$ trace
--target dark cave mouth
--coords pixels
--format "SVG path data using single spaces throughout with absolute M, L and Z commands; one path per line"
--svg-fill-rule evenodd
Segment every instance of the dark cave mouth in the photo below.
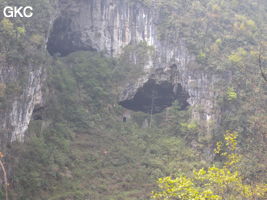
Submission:
M 72 23 L 73 23 L 71 18 L 64 16 L 60 16 L 62 17 L 59 17 L 55 20 L 48 38 L 47 45 L 47 49 L 48 53 L 52 56 L 56 56 L 63 57 L 77 51 L 96 51 L 89 45 L 91 41 L 88 41 L 88 45 L 85 43 L 81 41 L 82 36 L 80 31 L 73 31 L 72 28 Z
M 181 110 L 185 109 L 190 105 L 187 101 L 189 94 L 182 88 L 181 84 L 174 85 L 167 81 L 163 81 L 159 83 L 152 79 L 148 80 L 143 86 L 144 87 L 139 88 L 132 98 L 127 99 L 119 101 L 119 105 L 120 105 L 127 109 L 134 111 L 140 111 L 146 113 L 152 114 L 161 113 L 165 109 L 171 106 L 174 101 L 178 100 Z

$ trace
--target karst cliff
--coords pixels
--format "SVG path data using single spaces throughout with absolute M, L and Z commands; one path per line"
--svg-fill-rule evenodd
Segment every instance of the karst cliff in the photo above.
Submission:
M 124 86 L 124 90 L 118 96 L 118 103 L 127 109 L 146 112 L 151 114 L 161 112 L 172 104 L 175 100 L 179 100 L 182 109 L 192 106 L 192 117 L 204 126 L 208 127 L 209 122 L 218 120 L 218 114 L 219 110 L 216 106 L 214 87 L 221 77 L 215 74 L 205 72 L 197 68 L 194 55 L 190 53 L 186 46 L 183 38 L 181 38 L 176 43 L 170 38 L 160 39 L 158 31 L 158 22 L 161 16 L 156 8 L 148 7 L 144 4 L 140 2 L 125 1 L 119 0 L 80 0 L 76 1 L 62 0 L 54 5 L 54 14 L 49 17 L 48 21 L 46 40 L 42 43 L 51 56 L 59 56 L 63 57 L 73 52 L 81 50 L 96 51 L 101 52 L 107 56 L 118 57 L 123 53 L 125 47 L 129 45 L 136 45 L 141 42 L 145 42 L 149 47 L 153 48 L 153 52 L 147 56 L 146 63 L 143 64 L 143 75 L 136 80 Z M 0 122 L 1 142 L 2 146 L 14 141 L 23 141 L 25 132 L 26 132 L 34 111 L 38 109 L 44 102 L 45 78 L 46 65 L 35 66 L 34 62 L 25 67 L 25 79 L 20 91 L 12 97 L 6 109 L 0 112 Z M 1 60 L 0 77 L 1 82 L 7 84 L 16 81 L 20 75 L 18 69 L 22 66 L 16 65 L 11 65 L 3 59 Z M 226 78 L 230 78 L 227 74 Z

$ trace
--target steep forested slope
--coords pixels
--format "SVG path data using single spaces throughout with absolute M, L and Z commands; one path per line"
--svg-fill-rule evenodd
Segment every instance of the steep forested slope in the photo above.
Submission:
M 18 199 L 62 199 L 66 198 L 83 199 L 87 198 L 100 199 L 145 199 L 149 197 L 150 193 L 155 186 L 155 180 L 170 173 L 175 173 L 179 170 L 185 172 L 197 165 L 197 159 L 202 157 L 194 150 L 189 148 L 188 142 L 183 137 L 188 137 L 186 130 L 180 131 L 180 135 L 176 133 L 177 127 L 167 124 L 171 122 L 186 122 L 186 113 L 178 113 L 177 105 L 171 110 L 167 120 L 164 113 L 153 117 L 153 124 L 150 129 L 145 122 L 150 119 L 150 114 L 135 113 L 123 123 L 123 109 L 116 104 L 117 89 L 126 73 L 120 74 L 120 61 L 108 59 L 96 53 L 79 52 L 70 55 L 66 58 L 54 60 L 48 74 L 49 97 L 47 105 L 41 113 L 35 113 L 36 120 L 32 120 L 29 131 L 31 136 L 25 144 L 12 148 L 14 157 L 10 162 L 15 166 L 13 176 L 14 186 L 13 190 Z M 128 75 L 132 75 L 131 70 Z

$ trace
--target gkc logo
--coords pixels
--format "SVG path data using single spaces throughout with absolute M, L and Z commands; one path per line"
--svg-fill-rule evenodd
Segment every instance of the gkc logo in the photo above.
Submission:
M 19 17 L 24 18 L 22 17 L 29 18 L 33 16 L 33 8 L 31 6 L 21 7 L 23 6 L 19 7 L 16 7 L 6 6 L 3 11 L 4 16 L 7 18 L 14 18 Z

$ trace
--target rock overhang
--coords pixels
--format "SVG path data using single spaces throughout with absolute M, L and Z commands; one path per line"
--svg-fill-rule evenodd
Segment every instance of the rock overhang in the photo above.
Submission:
M 96 50 L 91 47 L 91 43 L 89 41 L 85 42 L 81 42 L 81 36 L 82 38 L 81 32 L 72 30 L 72 19 L 67 16 L 63 16 L 59 17 L 54 21 L 52 29 L 50 34 L 48 38 L 47 46 L 47 50 L 51 56 L 66 56 L 71 53 L 78 51 L 87 50 Z
M 151 79 L 149 78 L 141 83 L 139 82 L 133 85 L 129 85 L 122 93 L 119 100 L 119 105 L 120 105 L 127 109 L 135 111 L 140 111 L 145 113 L 154 114 L 162 112 L 166 108 L 171 106 L 174 101 L 178 100 L 181 109 L 185 109 L 189 105 L 187 101 L 189 97 L 188 93 L 184 90 L 181 84 L 174 84 L 167 80 L 163 80 Z

